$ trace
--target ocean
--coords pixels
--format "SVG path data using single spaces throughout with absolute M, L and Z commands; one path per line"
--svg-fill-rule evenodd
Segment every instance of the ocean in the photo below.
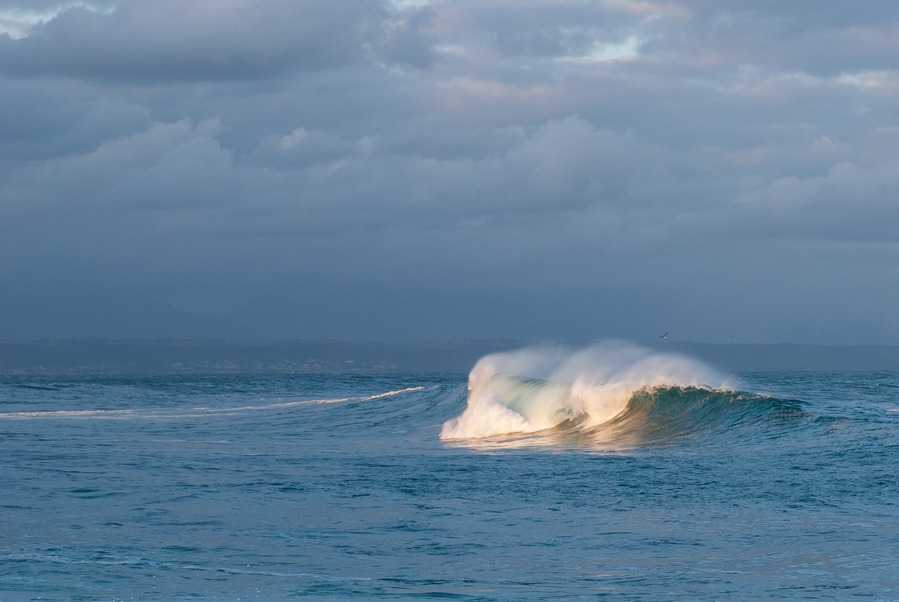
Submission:
M 0 376 L 0 600 L 285 600 L 289 599 L 634 600 L 899 600 L 899 372 L 783 372 L 723 374 L 690 359 L 618 345 L 573 352 L 546 348 L 486 357 L 467 375 L 316 375 Z

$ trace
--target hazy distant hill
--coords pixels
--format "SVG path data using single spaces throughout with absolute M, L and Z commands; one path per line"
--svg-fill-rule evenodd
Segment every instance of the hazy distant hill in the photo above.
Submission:
M 477 360 L 485 354 L 519 348 L 525 343 L 505 340 L 396 343 L 310 341 L 42 340 L 38 341 L 0 341 L 0 374 L 94 374 L 186 373 L 427 373 L 440 372 L 467 373 Z M 826 371 L 899 370 L 899 346 L 833 346 L 782 344 L 740 344 L 724 345 L 667 341 L 652 344 L 653 349 L 690 355 L 727 371 Z
M 740 371 L 899 371 L 899 346 L 877 346 L 871 345 L 849 346 L 804 345 L 794 344 L 735 344 L 723 345 L 683 342 L 673 342 L 669 345 L 654 345 L 654 348 L 679 352 L 699 358 L 722 369 Z
M 323 341 L 221 341 L 141 340 L 42 340 L 38 341 L 0 341 L 0 374 L 41 374 L 79 373 L 124 374 L 157 373 L 417 373 L 450 372 L 467 373 L 481 355 L 522 347 L 521 342 L 505 341 L 384 343 Z

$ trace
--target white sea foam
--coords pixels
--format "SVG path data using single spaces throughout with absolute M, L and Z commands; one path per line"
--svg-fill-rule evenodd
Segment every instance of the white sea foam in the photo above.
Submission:
M 229 414 L 250 411 L 269 410 L 309 404 L 327 404 L 351 401 L 368 401 L 397 395 L 405 393 L 425 390 L 424 386 L 418 386 L 361 397 L 350 397 L 283 401 L 280 397 L 275 401 L 265 404 L 236 406 L 215 408 L 211 407 L 198 407 L 183 409 L 152 409 L 138 410 L 128 409 L 106 410 L 65 410 L 0 413 L 0 419 L 61 418 L 179 418 L 218 414 Z
M 529 433 L 551 428 L 567 420 L 576 419 L 583 429 L 604 423 L 623 412 L 635 391 L 662 386 L 729 388 L 723 377 L 698 360 L 670 353 L 661 353 L 619 341 L 606 341 L 582 350 L 573 350 L 560 347 L 534 347 L 508 353 L 491 354 L 480 359 L 469 375 L 467 408 L 460 416 L 444 423 L 440 439 L 478 438 L 510 433 Z

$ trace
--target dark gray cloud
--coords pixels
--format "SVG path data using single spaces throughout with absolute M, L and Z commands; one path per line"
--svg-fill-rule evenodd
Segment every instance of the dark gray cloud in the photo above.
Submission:
M 664 35 L 655 38 L 649 47 L 656 52 L 691 56 L 695 61 L 762 66 L 826 76 L 837 75 L 845 71 L 895 69 L 897 65 L 899 11 L 896 6 L 881 2 L 875 2 L 855 10 L 850 6 L 833 2 L 748 3 L 707 2 L 701 1 L 682 3 L 683 13 L 679 17 L 685 25 L 676 36 Z
M 898 8 L 878 1 L 850 11 L 843 2 L 770 3 L 606 1 L 264 2 L 160 2 L 0 4 L 0 169 L 0 337 L 65 336 L 321 337 L 385 339 L 475 337 L 587 340 L 603 336 L 650 338 L 658 331 L 693 340 L 898 343 L 899 159 L 899 70 L 894 63 Z
M 34 27 L 29 35 L 23 39 L 0 38 L 0 71 L 17 77 L 47 74 L 143 81 L 197 80 L 268 77 L 289 70 L 333 68 L 362 60 L 364 44 L 375 38 L 382 11 L 377 4 L 366 0 L 331 2 L 315 0 L 289 1 L 236 0 L 225 2 L 182 2 L 171 0 L 148 2 L 134 0 L 117 2 L 107 11 L 76 5 L 62 10 L 55 18 Z
M 386 20 L 383 26 L 382 36 L 375 47 L 387 61 L 416 68 L 425 69 L 431 67 L 437 56 L 434 46 L 437 39 L 433 34 L 433 27 L 439 16 L 432 8 L 425 6 L 403 12 L 392 19 Z

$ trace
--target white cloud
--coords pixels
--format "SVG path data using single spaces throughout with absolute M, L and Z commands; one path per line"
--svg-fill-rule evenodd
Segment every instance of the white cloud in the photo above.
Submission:
M 292 131 L 291 134 L 281 137 L 280 141 L 282 150 L 285 150 L 300 143 L 305 138 L 308 136 L 308 132 L 303 128 L 297 128 Z
M 639 54 L 639 50 L 642 45 L 642 41 L 635 35 L 631 35 L 627 39 L 620 43 L 606 44 L 595 42 L 589 52 L 583 58 L 589 61 L 599 61 L 599 62 L 631 58 L 636 58 Z
M 110 14 L 113 9 L 111 5 L 107 7 L 89 3 L 79 2 L 71 2 L 41 8 L 37 10 L 19 7 L 0 9 L 0 35 L 7 34 L 11 39 L 16 40 L 28 37 L 31 33 L 34 27 L 43 25 L 54 19 L 62 12 L 73 7 L 79 7 L 97 13 Z
M 397 10 L 406 10 L 412 8 L 418 8 L 432 4 L 432 0 L 389 0 L 388 4 Z

